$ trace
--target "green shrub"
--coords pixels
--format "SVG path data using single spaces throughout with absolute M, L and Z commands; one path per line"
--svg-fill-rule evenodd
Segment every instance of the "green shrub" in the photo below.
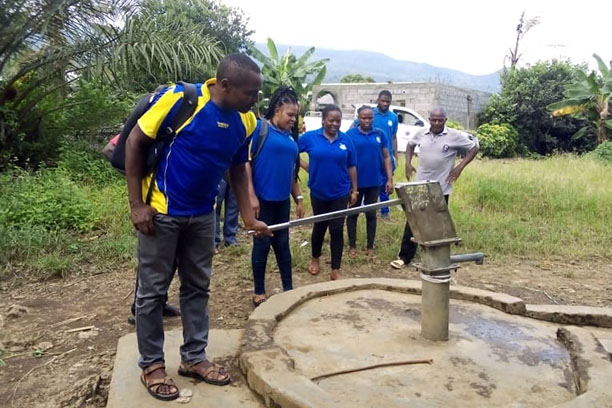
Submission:
M 592 153 L 594 157 L 603 162 L 608 164 L 612 164 L 612 141 L 608 141 L 600 144 L 597 147 Z
M 58 168 L 64 171 L 73 181 L 86 184 L 93 184 L 99 186 L 103 186 L 114 180 L 122 178 L 119 172 L 113 169 L 109 162 L 99 151 L 93 150 L 87 142 L 74 140 L 63 144 L 60 151 L 60 155 L 58 163 Z
M 95 205 L 90 198 L 87 190 L 82 188 L 73 181 L 66 172 L 60 169 L 48 169 L 44 168 L 33 174 L 23 171 L 16 171 L 3 174 L 0 184 L 0 193 L 5 199 L 4 205 L 0 210 L 0 224 L 4 223 L 18 227 L 27 225 L 32 226 L 38 226 L 50 231 L 58 230 L 79 231 L 89 231 L 95 227 Z
M 457 130 L 464 130 L 464 127 L 457 121 L 452 119 L 448 119 L 446 123 L 446 126 Z
M 518 133 L 510 124 L 483 124 L 477 129 L 477 134 L 480 144 L 480 151 L 482 155 L 486 157 L 497 158 L 511 157 L 515 155 L 518 142 Z

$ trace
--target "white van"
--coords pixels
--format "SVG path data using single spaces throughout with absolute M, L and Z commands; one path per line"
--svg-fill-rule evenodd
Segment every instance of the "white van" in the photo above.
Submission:
M 429 127 L 429 122 L 418 113 L 409 108 L 395 105 L 391 105 L 389 109 L 398 115 L 399 124 L 397 134 L 397 140 L 398 152 L 405 152 L 408 140 L 413 137 L 416 131 L 424 127 Z M 321 112 L 311 112 L 306 113 L 304 120 L 306 131 L 317 129 L 322 126 L 322 121 Z M 358 108 L 364 105 L 375 107 L 376 104 L 360 104 L 355 109 L 353 116 L 350 118 L 343 118 L 340 130 L 345 133 L 351 126 L 357 116 L 357 112 Z

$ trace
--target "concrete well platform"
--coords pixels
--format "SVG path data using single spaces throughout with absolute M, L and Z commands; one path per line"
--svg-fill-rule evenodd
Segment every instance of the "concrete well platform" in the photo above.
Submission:
M 237 368 L 237 355 L 243 330 L 210 330 L 208 355 L 213 361 L 222 363 L 231 372 L 233 382 L 226 386 L 215 386 L 196 381 L 190 378 L 179 376 L 177 372 L 180 361 L 179 348 L 182 341 L 182 329 L 177 329 L 166 332 L 164 351 L 165 351 L 167 373 L 172 377 L 180 390 L 187 388 L 193 391 L 193 396 L 189 404 L 179 404 L 174 401 L 167 402 L 157 400 L 150 396 L 140 381 L 140 370 L 137 365 L 138 355 L 136 339 L 136 334 L 132 333 L 124 336 L 119 340 L 107 404 L 107 408 L 167 408 L 171 406 L 212 407 L 231 407 L 260 408 L 264 407 L 260 400 L 248 387 Z
M 520 299 L 497 293 L 456 286 L 451 287 L 450 338 L 449 342 L 430 342 L 420 336 L 420 282 L 385 279 L 359 280 L 355 279 L 311 285 L 272 297 L 251 315 L 241 345 L 240 364 L 251 389 L 262 395 L 267 407 L 299 408 L 362 407 L 539 407 L 595 407 L 612 406 L 612 393 L 609 389 L 612 378 L 610 355 L 601 344 L 611 344 L 612 309 L 527 305 Z M 361 370 L 338 375 L 339 370 Z M 432 359 L 431 365 L 421 362 Z

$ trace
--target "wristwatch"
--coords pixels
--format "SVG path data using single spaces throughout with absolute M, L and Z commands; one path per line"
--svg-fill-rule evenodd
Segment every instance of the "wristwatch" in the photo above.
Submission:
M 295 197 L 295 200 L 296 202 L 304 199 L 303 195 L 299 195 Z

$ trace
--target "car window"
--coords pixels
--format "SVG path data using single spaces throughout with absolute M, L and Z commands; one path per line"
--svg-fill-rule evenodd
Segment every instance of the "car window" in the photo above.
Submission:
M 416 123 L 419 119 L 415 116 L 408 112 L 400 110 L 394 110 L 394 111 L 398 116 L 398 122 L 405 125 L 411 126 L 415 126 Z

